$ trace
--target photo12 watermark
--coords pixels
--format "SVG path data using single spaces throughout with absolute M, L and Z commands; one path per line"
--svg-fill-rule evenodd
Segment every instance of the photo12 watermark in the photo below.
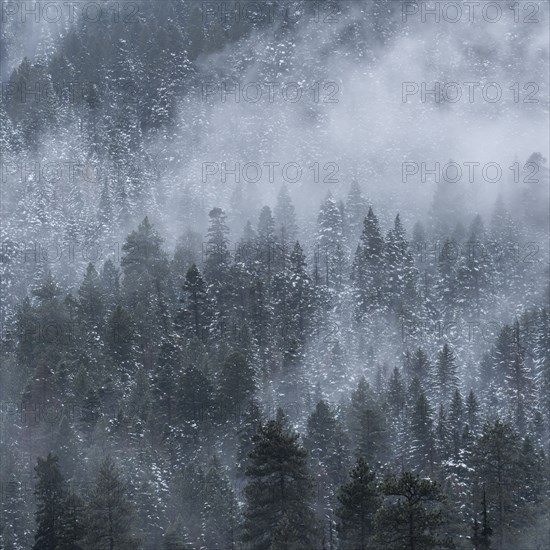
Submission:
M 412 103 L 411 97 L 423 103 L 468 103 L 472 104 L 478 102 L 493 104 L 505 101 L 526 104 L 539 104 L 537 96 L 540 90 L 539 84 L 535 82 L 520 83 L 516 82 L 506 85 L 502 85 L 497 82 L 491 82 L 483 83 L 479 81 L 453 82 L 420 82 L 408 81 L 402 83 L 402 103 Z
M 248 162 L 244 163 L 238 162 L 231 163 L 225 162 L 202 162 L 202 183 L 216 182 L 226 184 L 229 178 L 235 183 L 257 183 L 261 181 L 272 183 L 279 181 L 294 184 L 306 180 L 305 175 L 310 174 L 314 183 L 323 183 L 334 184 L 339 182 L 338 178 L 339 166 L 336 162 L 314 162 L 306 166 L 298 162 L 289 162 L 283 163 L 275 161 L 267 162 Z
M 227 26 L 236 24 L 263 25 L 281 22 L 290 25 L 312 22 L 320 24 L 335 24 L 341 20 L 342 3 L 334 0 L 321 1 L 317 0 L 301 2 L 293 0 L 276 0 L 272 1 L 260 0 L 234 0 L 232 1 L 204 1 L 201 6 L 202 22 L 205 27 L 211 27 L 215 25 Z
M 416 21 L 423 23 L 448 23 L 455 24 L 460 23 L 469 24 L 480 22 L 495 24 L 508 19 L 516 23 L 534 24 L 541 23 L 543 19 L 539 2 L 527 1 L 505 2 L 486 0 L 441 1 L 425 0 L 406 0 L 402 5 L 401 19 L 405 23 Z
M 308 85 L 296 82 L 254 81 L 241 83 L 237 81 L 224 81 L 220 82 L 210 81 L 201 84 L 199 97 L 201 102 L 208 103 L 265 103 L 292 103 L 305 102 L 329 104 L 339 103 L 339 96 L 341 89 L 340 83 L 333 81 L 316 81 Z
M 136 1 L 114 1 L 64 0 L 30 1 L 9 1 L 1 1 L 1 17 L 2 23 L 17 22 L 24 24 L 33 23 L 39 24 L 44 23 L 73 23 L 81 21 L 87 24 L 113 23 L 134 24 L 139 21 L 141 3 Z
M 518 161 L 504 168 L 499 162 L 488 162 L 482 163 L 478 161 L 448 162 L 444 163 L 438 162 L 425 162 L 407 161 L 402 163 L 402 183 L 418 182 L 425 183 L 429 180 L 436 183 L 444 182 L 451 183 L 472 183 L 482 181 L 488 183 L 497 183 L 504 179 L 511 181 L 504 176 L 507 170 L 514 183 L 537 184 L 539 180 L 537 176 L 541 167 L 535 162 L 527 162 L 522 166 Z

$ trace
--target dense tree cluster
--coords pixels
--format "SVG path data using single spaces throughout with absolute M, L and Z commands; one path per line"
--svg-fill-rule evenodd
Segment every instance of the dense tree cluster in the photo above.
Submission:
M 524 167 L 519 183 L 502 185 L 501 196 L 479 214 L 471 186 L 438 181 L 429 208 L 404 210 L 373 189 L 383 181 L 385 159 L 369 159 L 328 191 L 327 180 L 288 185 L 275 178 L 275 189 L 265 193 L 253 184 L 207 185 L 193 169 L 201 161 L 202 132 L 213 112 L 201 99 L 190 108 L 190 97 L 210 81 L 221 82 L 220 67 L 235 65 L 235 75 L 254 73 L 252 59 L 262 50 L 258 80 L 325 78 L 328 49 L 339 50 L 338 64 L 353 64 L 362 74 L 397 32 L 400 3 L 374 0 L 365 4 L 368 16 L 330 27 L 334 48 L 319 45 L 320 22 L 334 2 L 305 2 L 301 9 L 314 23 L 306 28 L 283 19 L 273 26 L 266 17 L 220 19 L 220 3 L 135 0 L 135 21 L 121 23 L 113 16 L 120 2 L 101 2 L 109 16 L 99 27 L 80 17 L 66 25 L 39 25 L 35 56 L 25 57 L 31 26 L 11 19 L 0 39 L 8 60 L 1 64 L 0 147 L 2 151 L 0 285 L 0 550 L 106 549 L 423 550 L 450 548 L 484 550 L 537 550 L 550 547 L 550 348 L 547 228 L 549 171 L 540 152 L 526 159 L 539 178 L 535 184 Z M 325 103 L 297 107 L 304 130 L 296 138 L 296 155 L 317 156 Z M 253 2 L 248 8 L 279 9 L 281 2 Z M 482 48 L 467 53 L 482 67 Z M 503 52 L 503 65 L 519 62 Z M 41 100 L 21 100 L 30 90 Z M 267 132 L 257 141 L 268 142 L 276 135 Z
M 548 491 L 549 372 L 548 308 L 532 306 L 500 326 L 490 338 L 459 340 L 428 326 L 446 319 L 483 318 L 483 311 L 517 291 L 497 285 L 501 270 L 517 271 L 515 284 L 526 284 L 522 265 L 495 263 L 474 295 L 468 295 L 469 256 L 455 258 L 450 269 L 444 247 L 435 266 L 425 263 L 410 242 L 398 216 L 385 238 L 373 208 L 368 209 L 353 255 L 353 235 L 331 195 L 321 206 L 315 243 L 309 259 L 299 242 L 284 243 L 298 228 L 287 193 L 281 192 L 276 223 L 268 206 L 261 210 L 256 229 L 248 222 L 236 253 L 229 248 L 230 234 L 222 208 L 211 209 L 203 254 L 166 252 L 161 237 L 147 217 L 125 238 L 120 263 L 88 264 L 79 287 L 66 289 L 47 271 L 20 305 L 4 342 L 3 397 L 17 408 L 2 437 L 11 476 L 38 459 L 35 476 L 27 476 L 36 493 L 36 507 L 21 499 L 21 480 L 4 505 L 3 546 L 11 548 L 34 548 L 165 547 L 324 548 L 412 548 L 473 547 L 511 548 L 526 538 L 545 544 Z M 483 226 L 480 219 L 473 220 L 472 231 Z

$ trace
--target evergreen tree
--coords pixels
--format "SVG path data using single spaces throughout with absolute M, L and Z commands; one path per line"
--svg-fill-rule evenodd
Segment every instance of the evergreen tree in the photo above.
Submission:
M 438 258 L 437 267 L 437 278 L 435 286 L 436 296 L 436 306 L 442 321 L 447 324 L 453 322 L 455 315 L 456 304 L 458 303 L 457 297 L 458 289 L 458 278 L 457 274 L 458 266 L 458 260 L 457 243 L 456 243 L 447 238 L 441 246 L 437 243 Z
M 122 248 L 124 254 L 121 260 L 121 265 L 123 272 L 124 305 L 132 315 L 132 320 L 136 329 L 135 342 L 138 346 L 143 359 L 148 367 L 152 366 L 152 350 L 157 342 L 166 337 L 172 322 L 169 314 L 167 305 L 172 299 L 169 283 L 169 262 L 166 254 L 162 249 L 162 240 L 155 228 L 146 217 L 136 231 L 132 231 L 128 236 Z
M 67 495 L 64 502 L 64 512 L 61 521 L 62 529 L 58 547 L 61 550 L 80 550 L 84 548 L 84 541 L 87 531 L 85 512 L 85 504 L 81 497 L 73 492 Z
M 390 377 L 387 392 L 387 402 L 394 418 L 398 418 L 404 410 L 405 404 L 405 387 L 402 378 L 401 372 L 399 368 L 395 367 Z
M 66 492 L 65 482 L 59 469 L 57 457 L 50 453 L 45 460 L 39 457 L 35 469 L 38 480 L 35 492 L 37 501 L 36 518 L 37 528 L 33 550 L 47 550 L 60 547 L 63 536 L 63 520 Z
M 464 408 L 462 396 L 457 388 L 453 395 L 449 410 L 449 428 L 451 432 L 454 456 L 458 457 L 460 442 L 462 436 L 464 424 Z
M 183 286 L 185 297 L 182 301 L 184 305 L 178 314 L 176 321 L 177 325 L 181 328 L 184 334 L 193 336 L 201 340 L 205 341 L 208 335 L 208 331 L 210 315 L 210 311 L 206 285 L 198 268 L 193 264 L 187 272 Z
M 536 343 L 534 348 L 536 368 L 536 379 L 538 401 L 542 414 L 547 418 L 546 422 L 550 427 L 550 334 L 549 309 L 545 308 L 541 310 L 537 327 Z
M 410 458 L 412 467 L 415 471 L 433 474 L 433 470 L 435 463 L 435 444 L 433 426 L 433 410 L 429 402 L 424 393 L 420 393 L 415 405 L 410 421 L 411 441 Z
M 394 226 L 388 233 L 384 250 L 385 258 L 385 267 L 387 276 L 385 282 L 385 292 L 388 296 L 390 308 L 402 322 L 412 317 L 416 294 L 417 275 L 414 261 L 409 249 L 409 245 L 406 239 L 406 235 L 398 214 L 395 219 Z
M 445 535 L 445 528 L 446 520 L 442 507 L 444 497 L 437 483 L 426 479 L 421 479 L 409 472 L 404 472 L 400 478 L 390 478 L 382 484 L 381 491 L 385 498 L 383 506 L 379 510 L 375 518 L 376 532 L 376 542 L 380 547 L 389 550 L 429 550 L 439 548 L 451 548 L 452 544 Z
M 468 396 L 467 403 L 466 402 L 468 424 L 471 430 L 475 430 L 478 425 L 478 418 L 479 404 L 474 392 L 471 390 Z
M 177 521 L 169 527 L 164 536 L 163 541 L 163 550 L 191 550 L 192 548 L 191 544 L 188 540 L 188 534 L 185 528 L 181 524 L 181 518 L 178 517 Z
M 339 452 L 339 442 L 341 442 L 344 436 L 343 431 L 335 415 L 335 413 L 326 401 L 322 400 L 317 403 L 315 410 L 309 417 L 307 423 L 307 430 L 304 439 L 304 446 L 308 452 L 312 468 L 316 469 L 321 466 L 329 473 L 332 483 L 337 483 L 341 477 L 340 465 L 343 458 Z
M 288 247 L 297 240 L 298 234 L 295 211 L 293 204 L 286 185 L 282 185 L 277 198 L 277 203 L 274 210 L 275 228 L 275 234 L 278 241 L 282 243 L 283 247 Z
M 256 388 L 255 375 L 254 369 L 247 358 L 239 352 L 232 352 L 226 359 L 221 370 L 219 382 L 219 402 L 228 406 L 230 410 L 235 410 L 239 412 L 244 409 L 245 404 L 252 399 Z
M 356 316 L 359 320 L 367 313 L 380 308 L 383 304 L 384 258 L 384 240 L 380 230 L 378 220 L 370 207 L 364 222 L 363 229 L 355 255 L 352 270 L 352 275 L 355 291 Z
M 445 404 L 450 404 L 451 397 L 458 388 L 459 380 L 457 369 L 455 354 L 447 343 L 445 343 L 441 351 L 439 352 L 436 366 L 437 372 L 437 384 L 441 401 Z
M 234 546 L 236 539 L 236 517 L 237 503 L 227 475 L 217 457 L 213 457 L 206 472 L 205 479 L 205 486 L 204 505 L 202 515 L 203 540 L 206 548 L 221 549 Z
M 488 513 L 491 518 L 498 549 L 502 548 L 506 535 L 512 535 L 519 519 L 517 495 L 517 491 L 521 485 L 523 477 L 520 458 L 521 451 L 519 437 L 510 424 L 504 423 L 498 419 L 485 425 L 479 438 L 475 445 L 472 461 L 475 469 L 475 478 L 485 487 Z
M 474 518 L 473 527 L 473 533 L 471 540 L 475 550 L 491 550 L 491 540 L 492 530 L 489 524 L 485 488 L 483 488 L 482 510 L 481 512 L 482 518 L 481 525 L 476 518 Z
M 341 505 L 337 512 L 340 521 L 339 525 L 340 545 L 341 549 L 358 550 L 367 550 L 374 533 L 374 517 L 381 503 L 380 494 L 374 473 L 370 469 L 363 457 L 359 457 L 350 473 L 350 481 L 342 486 L 338 498 Z
M 120 474 L 111 458 L 107 457 L 101 464 L 96 482 L 87 511 L 87 519 L 88 531 L 85 544 L 93 548 L 103 548 L 111 550 L 129 550 L 136 547 L 138 541 L 133 534 L 133 515 L 132 506 L 128 498 L 126 484 L 121 480 Z
M 233 287 L 227 283 L 230 281 L 229 269 L 231 260 L 228 246 L 229 242 L 228 237 L 229 230 L 226 224 L 226 216 L 222 208 L 213 208 L 209 214 L 209 226 L 207 236 L 207 249 L 204 263 L 205 277 L 208 283 L 207 292 L 212 301 L 215 313 L 211 326 L 220 344 L 225 341 L 229 328 L 232 307 Z
M 276 240 L 275 229 L 275 222 L 273 218 L 271 210 L 268 206 L 264 206 L 260 213 L 257 229 L 257 249 L 259 261 L 257 263 L 260 276 L 264 278 L 268 286 L 270 286 L 273 275 L 283 263 L 283 253 Z
M 432 374 L 432 368 L 427 355 L 420 347 L 417 350 L 411 358 L 409 363 L 408 374 L 410 381 L 415 377 L 417 378 L 422 388 L 426 391 L 431 390 Z
M 346 203 L 348 238 L 349 245 L 354 245 L 359 237 L 363 226 L 363 221 L 367 215 L 368 209 L 368 202 L 363 196 L 358 182 L 354 179 L 351 184 Z
M 341 213 L 332 195 L 329 193 L 321 207 L 317 222 L 318 230 L 316 242 L 318 267 L 319 273 L 319 282 L 328 288 L 333 289 L 341 289 L 343 284 L 343 279 L 346 272 L 346 249 L 344 241 L 343 229 L 343 221 Z
M 243 539 L 251 548 L 269 550 L 276 537 L 280 540 L 284 532 L 287 544 L 297 549 L 302 548 L 306 550 L 316 546 L 315 523 L 312 508 L 312 484 L 307 466 L 307 452 L 298 443 L 298 435 L 288 428 L 286 421 L 281 410 L 276 420 L 272 420 L 261 426 L 254 440 L 254 447 L 251 452 L 246 472 L 247 484 L 244 491 L 246 501 L 244 514 Z M 282 529 L 283 521 L 290 524 Z
M 532 399 L 531 380 L 525 364 L 525 351 L 524 344 L 521 340 L 519 323 L 517 319 L 514 325 L 511 345 L 510 354 L 506 359 L 505 369 L 505 384 L 508 395 L 508 400 L 513 410 L 517 427 L 522 431 L 525 427 L 527 418 L 531 410 L 533 403 Z

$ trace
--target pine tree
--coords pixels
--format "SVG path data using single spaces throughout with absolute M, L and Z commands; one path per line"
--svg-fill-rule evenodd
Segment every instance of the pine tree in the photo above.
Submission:
M 363 375 L 359 380 L 356 389 L 352 391 L 346 419 L 353 445 L 357 446 L 361 438 L 362 424 L 362 419 L 365 411 L 369 408 L 370 402 L 374 400 L 374 394 L 365 377 Z
M 453 395 L 449 410 L 449 429 L 450 427 L 453 446 L 453 451 L 455 458 L 458 458 L 461 436 L 462 438 L 464 419 L 464 409 L 462 396 L 457 388 Z
M 420 383 L 421 387 L 426 391 L 431 390 L 432 368 L 429 359 L 425 352 L 419 347 L 410 359 L 408 371 L 407 373 L 410 380 L 416 377 Z
M 78 299 L 79 315 L 85 324 L 86 329 L 91 330 L 95 328 L 96 330 L 101 329 L 104 318 L 105 312 L 103 295 L 103 291 L 98 273 L 91 262 L 88 266 L 86 274 L 78 292 Z
M 476 518 L 474 518 L 473 527 L 473 534 L 471 538 L 475 550 L 491 550 L 491 536 L 493 531 L 489 524 L 485 487 L 483 488 L 482 509 L 481 513 L 482 515 L 482 520 L 481 525 Z
M 202 526 L 204 543 L 206 548 L 221 549 L 234 546 L 236 539 L 236 521 L 237 503 L 228 476 L 217 457 L 213 457 L 210 462 L 205 475 L 205 484 L 204 505 L 202 513 Z
M 232 298 L 233 290 L 228 283 L 230 279 L 229 270 L 231 260 L 228 246 L 229 242 L 228 237 L 229 230 L 226 224 L 226 216 L 222 208 L 213 208 L 209 214 L 209 226 L 207 234 L 207 247 L 204 265 L 205 277 L 208 283 L 207 292 L 211 299 L 216 313 L 211 326 L 220 344 L 225 341 L 228 332 L 230 321 L 230 314 L 232 307 Z
M 545 308 L 540 311 L 539 320 L 537 324 L 537 330 L 536 343 L 534 347 L 536 370 L 536 380 L 538 402 L 542 413 L 545 417 L 547 423 L 550 427 L 550 334 L 549 309 Z
M 137 230 L 129 234 L 122 248 L 123 254 L 121 261 L 124 276 L 123 281 L 124 306 L 132 316 L 132 320 L 136 329 L 135 342 L 147 367 L 152 367 L 152 350 L 157 342 L 165 338 L 172 324 L 167 305 L 172 299 L 171 293 L 169 264 L 167 256 L 162 247 L 162 240 L 155 228 L 146 217 L 139 226 Z
M 435 462 L 435 444 L 433 426 L 433 410 L 429 402 L 424 393 L 420 393 L 410 419 L 411 444 L 410 457 L 412 468 L 419 473 L 420 471 L 432 474 Z
M 248 402 L 253 398 L 256 387 L 255 372 L 253 367 L 245 356 L 239 352 L 233 352 L 225 360 L 220 374 L 219 385 L 219 399 L 220 403 L 227 405 L 230 411 L 236 410 L 240 414 Z
M 185 335 L 191 335 L 205 342 L 208 335 L 209 322 L 211 314 L 206 285 L 199 270 L 194 263 L 187 272 L 183 286 L 183 290 L 185 294 L 185 298 L 181 300 L 184 304 L 177 317 L 176 321 L 177 325 Z
M 387 402 L 394 418 L 398 418 L 403 412 L 405 405 L 405 387 L 402 378 L 401 372 L 399 368 L 395 367 L 390 377 L 387 392 Z
M 85 504 L 81 497 L 73 492 L 68 494 L 64 501 L 64 512 L 61 521 L 62 530 L 58 545 L 59 550 L 79 550 L 83 548 L 84 541 L 87 532 L 87 528 L 85 514 Z
M 262 417 L 259 402 L 255 399 L 251 399 L 243 413 L 242 419 L 237 433 L 238 439 L 237 461 L 236 470 L 237 478 L 243 478 L 247 466 L 248 456 L 253 448 L 254 442 L 254 438 L 257 434 L 262 422 Z
M 179 515 L 176 522 L 169 527 L 166 532 L 163 539 L 163 550 L 192 550 L 192 546 L 188 539 L 188 535 L 187 531 L 182 524 L 181 518 Z
M 335 488 L 343 482 L 347 474 L 348 454 L 348 443 L 347 438 L 335 412 L 326 401 L 320 400 L 312 413 L 308 418 L 306 435 L 304 437 L 304 446 L 309 454 L 309 461 L 311 465 L 311 470 L 317 481 L 317 508 L 319 516 L 326 518 L 330 525 L 334 510 Z
M 445 535 L 445 527 L 446 519 L 442 509 L 444 497 L 437 483 L 429 480 L 423 479 L 405 471 L 399 479 L 393 477 L 384 482 L 381 487 L 382 493 L 385 497 L 385 502 L 378 512 L 375 519 L 376 531 L 376 543 L 382 548 L 389 550 L 429 550 L 438 548 L 452 548 L 452 543 Z
M 511 352 L 506 363 L 505 380 L 506 389 L 508 394 L 508 400 L 513 409 L 517 427 L 521 430 L 525 429 L 527 417 L 531 411 L 532 401 L 531 380 L 525 364 L 525 351 L 524 344 L 521 340 L 519 323 L 517 319 L 514 325 Z
M 133 353 L 133 342 L 135 338 L 135 330 L 134 317 L 129 315 L 128 311 L 121 305 L 117 305 L 110 315 L 107 324 L 107 336 L 106 334 L 107 353 L 115 365 L 122 366 L 130 364 Z
M 504 423 L 499 419 L 485 425 L 479 438 L 475 445 L 471 463 L 475 469 L 475 476 L 479 483 L 484 485 L 486 489 L 487 507 L 489 515 L 493 518 L 492 523 L 498 548 L 503 546 L 506 535 L 512 535 L 519 519 L 518 503 L 516 499 L 516 493 L 521 485 L 523 477 L 520 458 L 521 451 L 519 437 L 510 424 Z
M 347 253 L 344 241 L 342 215 L 331 194 L 329 193 L 326 198 L 321 207 L 317 222 L 318 228 L 316 243 L 317 251 L 318 266 L 320 277 L 320 282 L 329 289 L 341 289 L 343 284 L 343 279 L 346 272 L 346 259 Z
M 413 313 L 412 309 L 416 298 L 416 287 L 417 275 L 413 258 L 410 252 L 405 232 L 398 213 L 394 222 L 394 227 L 388 232 L 384 252 L 385 267 L 387 275 L 385 281 L 385 287 L 384 291 L 387 295 L 391 309 L 402 322 L 406 319 L 410 319 Z
M 463 255 L 458 272 L 459 299 L 466 311 L 474 311 L 478 315 L 482 313 L 490 296 L 488 292 L 492 284 L 493 268 L 490 256 L 487 247 L 487 235 L 484 229 L 481 217 L 477 215 L 470 226 L 468 239 L 463 248 Z
M 210 221 L 207 236 L 207 244 L 208 248 L 205 260 L 206 272 L 209 280 L 214 280 L 218 281 L 224 267 L 227 267 L 230 257 L 228 246 L 229 241 L 228 236 L 229 230 L 225 222 L 226 218 L 224 211 L 220 208 L 215 208 L 210 211 L 209 216 Z
M 274 210 L 275 230 L 277 240 L 282 243 L 283 247 L 288 247 L 297 240 L 298 234 L 298 229 L 296 219 L 295 210 L 286 185 L 283 184 L 279 192 L 276 205 Z
M 85 544 L 94 548 L 103 548 L 111 550 L 129 550 L 136 547 L 138 541 L 133 535 L 133 515 L 132 506 L 127 495 L 127 489 L 125 483 L 121 480 L 119 472 L 111 458 L 107 457 L 101 464 L 95 485 L 87 511 L 87 517 L 88 531 Z
M 368 213 L 368 202 L 363 196 L 358 182 L 354 179 L 352 181 L 346 202 L 347 223 L 348 235 L 348 241 L 350 245 L 354 245 L 359 237 L 363 226 L 363 221 Z
M 357 443 L 357 447 L 356 451 L 360 456 L 364 456 L 366 460 L 372 464 L 384 463 L 388 457 L 388 433 L 386 421 L 384 414 L 378 403 L 374 402 L 367 408 L 362 411 L 360 419 L 360 435 Z
M 268 286 L 270 286 L 272 278 L 283 262 L 283 254 L 276 240 L 275 229 L 275 222 L 273 218 L 271 210 L 268 206 L 264 206 L 260 213 L 257 228 L 257 233 L 258 269 L 260 276 L 264 278 Z
M 212 421 L 212 410 L 214 389 L 211 381 L 207 374 L 199 368 L 195 364 L 191 364 L 184 369 L 178 382 L 176 392 L 176 405 L 177 419 L 178 423 L 187 423 L 193 425 L 199 422 L 208 422 Z
M 381 501 L 375 474 L 369 467 L 363 457 L 359 457 L 350 473 L 350 481 L 342 486 L 338 498 L 341 506 L 336 513 L 340 522 L 338 528 L 340 539 L 340 547 L 345 550 L 365 550 L 369 548 L 374 529 L 374 516 L 380 505 Z
M 456 362 L 455 354 L 447 343 L 445 343 L 441 351 L 439 352 L 436 366 L 437 372 L 437 384 L 441 401 L 445 404 L 451 403 L 450 402 L 451 397 L 458 388 L 459 383 L 458 370 Z
M 452 323 L 455 317 L 455 310 L 457 306 L 458 280 L 457 272 L 458 268 L 458 261 L 457 244 L 447 239 L 440 248 L 438 256 L 437 271 L 437 279 L 435 287 L 436 295 L 436 306 L 438 310 L 440 318 L 444 323 Z M 437 244 L 439 249 L 439 242 Z
M 298 443 L 298 435 L 288 428 L 283 413 L 279 411 L 277 419 L 262 425 L 254 439 L 254 447 L 250 454 L 249 462 L 246 471 L 247 484 L 244 491 L 246 501 L 244 514 L 243 539 L 252 549 L 269 550 L 276 536 L 281 537 L 281 523 L 286 514 L 289 525 L 284 530 L 287 542 L 292 548 L 308 550 L 316 546 L 315 540 L 315 521 L 312 509 L 312 484 L 307 467 L 307 452 Z
M 440 463 L 445 462 L 451 455 L 453 444 L 453 436 L 449 420 L 447 416 L 447 413 L 441 402 L 437 413 L 437 419 L 435 429 L 435 435 L 437 459 Z
M 466 405 L 467 413 L 468 424 L 471 430 L 476 430 L 478 425 L 478 418 L 479 404 L 475 394 L 471 389 L 467 401 Z
M 383 303 L 384 259 L 384 240 L 380 230 L 378 220 L 370 207 L 367 216 L 364 220 L 363 229 L 355 255 L 352 270 L 352 276 L 355 290 L 356 310 L 355 314 L 357 319 L 361 319 L 366 313 L 371 312 L 381 307 Z
M 58 459 L 53 454 L 49 453 L 45 460 L 39 457 L 35 469 L 38 481 L 35 491 L 37 501 L 36 518 L 37 528 L 33 550 L 47 550 L 60 547 L 63 536 L 63 520 L 66 492 L 65 482 L 58 466 Z

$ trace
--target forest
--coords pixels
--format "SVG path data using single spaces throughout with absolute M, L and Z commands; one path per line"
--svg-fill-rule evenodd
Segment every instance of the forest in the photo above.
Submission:
M 29 3 L 14 3 L 4 14 L 1 37 L 0 173 L 0 550 L 542 550 L 550 547 L 550 285 L 549 254 L 550 171 L 547 166 L 548 5 L 535 1 L 538 27 L 506 0 L 498 26 L 482 19 L 469 26 L 422 21 L 406 0 L 273 1 L 232 3 L 172 0 L 119 2 L 104 0 L 91 18 L 91 3 L 75 3 L 76 17 L 22 16 Z M 402 84 L 440 79 L 467 81 L 472 74 L 485 81 L 537 83 L 538 102 L 518 102 L 454 104 L 402 99 Z M 425 165 L 494 163 L 503 169 L 501 179 L 436 177 Z M 247 99 L 246 85 L 260 83 L 287 90 L 258 102 Z M 414 163 L 430 174 L 426 181 L 401 178 Z M 248 163 L 268 166 L 257 180 L 240 168 Z M 298 168 L 302 180 L 292 179 L 279 165 Z M 304 90 L 298 101 L 287 101 L 295 86 Z

